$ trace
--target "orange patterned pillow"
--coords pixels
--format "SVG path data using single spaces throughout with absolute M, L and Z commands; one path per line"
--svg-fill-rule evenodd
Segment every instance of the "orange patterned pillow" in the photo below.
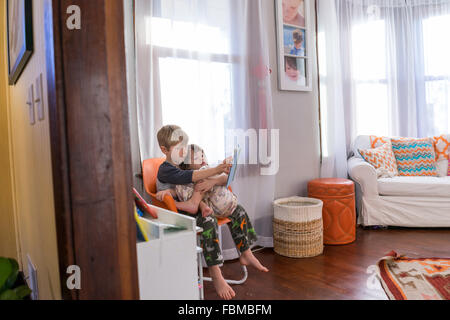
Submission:
M 391 142 L 390 138 L 388 137 L 384 137 L 376 136 L 372 135 L 371 137 L 370 135 L 370 144 L 372 149 L 375 148 L 377 148 L 387 143 Z
M 379 175 L 392 177 L 398 175 L 397 164 L 395 156 L 392 150 L 392 146 L 390 142 L 387 142 L 379 147 L 371 149 L 360 149 L 359 151 L 361 155 L 365 160 L 376 168 Z
M 439 136 L 433 137 L 433 144 L 436 155 L 436 161 L 445 160 L 449 160 L 449 151 L 450 143 L 448 140 L 446 135 L 443 135 Z

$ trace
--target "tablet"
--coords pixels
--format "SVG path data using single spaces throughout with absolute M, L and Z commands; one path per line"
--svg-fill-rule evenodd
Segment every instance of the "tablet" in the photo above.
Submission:
M 233 163 L 229 173 L 226 187 L 229 188 L 229 187 L 234 180 L 237 168 L 238 161 L 240 154 L 240 147 L 238 146 L 234 149 L 233 162 Z

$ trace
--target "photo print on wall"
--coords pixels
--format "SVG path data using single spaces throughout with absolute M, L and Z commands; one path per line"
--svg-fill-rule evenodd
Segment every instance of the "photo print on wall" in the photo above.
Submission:
M 312 91 L 311 74 L 311 53 L 309 49 L 311 41 L 311 33 L 312 29 L 311 22 L 311 0 L 275 0 L 277 21 L 276 20 L 278 45 L 278 81 L 280 90 L 291 91 Z

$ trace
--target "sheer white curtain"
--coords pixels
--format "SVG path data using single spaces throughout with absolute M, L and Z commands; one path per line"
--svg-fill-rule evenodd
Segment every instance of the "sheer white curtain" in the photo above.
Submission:
M 233 154 L 234 143 L 229 139 L 230 130 L 239 129 L 243 132 L 259 132 L 259 129 L 272 129 L 272 114 L 268 48 L 265 42 L 265 32 L 262 20 L 262 5 L 260 0 L 136 0 L 135 14 L 136 44 L 137 101 L 139 136 L 142 159 L 161 156 L 155 134 L 163 124 L 178 124 L 189 134 L 190 141 L 203 147 L 211 166 Z M 271 245 L 272 229 L 271 218 L 272 214 L 271 205 L 274 195 L 275 176 L 261 176 L 259 164 L 240 165 L 237 178 L 232 186 L 240 202 L 246 208 L 263 245 Z M 224 236 L 224 258 L 235 258 L 232 242 L 227 232 Z M 248 163 L 249 147 L 242 146 L 242 160 Z
M 322 147 L 322 155 L 321 178 L 334 177 L 347 178 L 347 167 L 346 136 L 347 138 L 345 115 L 352 114 L 345 112 L 343 96 L 343 89 L 341 59 L 339 33 L 336 27 L 338 23 L 335 4 L 334 0 L 317 2 L 318 44 L 319 64 L 321 125 Z
M 334 63 L 328 63 L 322 73 L 339 78 L 342 85 L 342 94 L 322 96 L 321 100 L 326 108 L 324 117 L 333 123 L 342 120 L 330 118 L 332 111 L 343 109 L 345 118 L 340 133 L 345 137 L 347 149 L 355 136 L 365 134 L 422 137 L 440 134 L 449 132 L 450 126 L 449 108 L 450 104 L 450 63 L 448 57 L 450 53 L 450 47 L 446 34 L 450 28 L 450 0 L 325 0 L 318 2 L 319 30 L 334 32 L 337 38 L 324 37 L 323 45 L 318 49 L 323 59 Z M 325 143 L 336 138 L 328 133 L 324 139 Z M 331 156 L 336 154 L 330 151 Z

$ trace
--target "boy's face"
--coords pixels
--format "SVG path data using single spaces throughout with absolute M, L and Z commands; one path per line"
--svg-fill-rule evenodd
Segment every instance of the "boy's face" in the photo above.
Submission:
M 299 71 L 297 69 L 293 68 L 288 64 L 286 62 L 286 74 L 290 79 L 294 81 L 298 81 L 299 75 Z
M 282 4 L 284 21 L 286 22 L 290 22 L 294 20 L 299 12 L 300 5 L 303 3 L 303 0 L 283 0 Z
M 171 161 L 177 165 L 181 164 L 184 160 L 187 154 L 187 145 L 181 142 L 176 145 L 169 148 L 171 149 L 164 148 L 166 147 L 161 147 L 162 152 L 166 155 L 167 160 Z

